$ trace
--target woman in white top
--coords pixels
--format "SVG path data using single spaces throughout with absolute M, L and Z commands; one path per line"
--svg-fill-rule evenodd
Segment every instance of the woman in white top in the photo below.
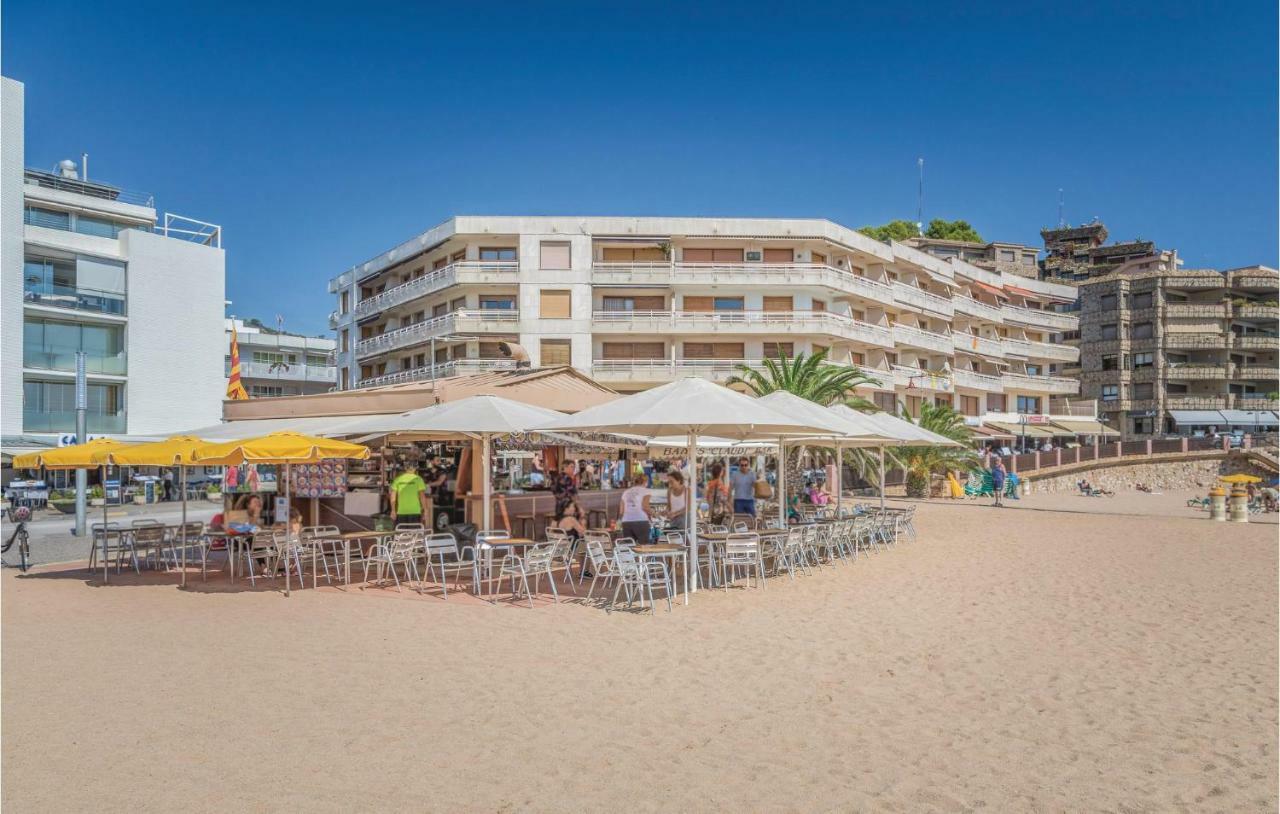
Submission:
M 667 475 L 667 505 L 668 509 L 667 524 L 670 528 L 683 529 L 685 525 L 685 517 L 688 499 L 688 493 L 683 474 L 673 468 Z
M 650 519 L 650 490 L 646 488 L 647 480 L 643 474 L 637 474 L 632 481 L 632 486 L 622 493 L 620 501 L 620 520 L 623 536 L 631 538 L 638 544 L 645 544 L 649 543 Z

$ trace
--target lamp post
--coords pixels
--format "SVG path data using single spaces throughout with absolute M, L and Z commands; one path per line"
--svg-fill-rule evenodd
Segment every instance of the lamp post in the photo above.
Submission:
M 76 432 L 77 444 L 84 445 L 87 441 L 87 400 L 86 357 L 84 351 L 77 351 L 75 358 L 75 386 Z M 87 469 L 81 468 L 76 470 L 75 478 L 76 486 L 75 513 L 75 535 L 82 538 L 86 532 Z

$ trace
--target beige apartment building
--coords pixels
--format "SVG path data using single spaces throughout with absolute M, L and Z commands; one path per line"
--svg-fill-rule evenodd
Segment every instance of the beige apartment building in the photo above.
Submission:
M 513 366 L 499 343 L 517 343 L 535 366 L 570 365 L 622 392 L 635 392 L 689 374 L 723 382 L 743 364 L 762 368 L 765 358 L 827 350 L 832 362 L 860 366 L 879 381 L 865 395 L 887 410 L 901 403 L 914 412 L 925 402 L 948 402 L 973 419 L 1049 413 L 1049 400 L 1077 395 L 1078 381 L 1055 374 L 1060 366 L 1077 363 L 1078 350 L 1061 344 L 1061 334 L 1077 330 L 1076 316 L 1054 310 L 1074 303 L 1075 288 L 980 267 L 955 256 L 945 261 L 900 243 L 884 244 L 827 220 L 589 217 L 468 217 L 459 216 L 333 278 L 329 287 L 337 302 L 329 323 L 336 333 L 339 389 L 403 383 Z

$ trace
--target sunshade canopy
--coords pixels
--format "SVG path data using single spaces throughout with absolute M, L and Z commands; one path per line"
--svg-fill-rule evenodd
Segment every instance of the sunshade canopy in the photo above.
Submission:
M 107 451 L 113 448 L 127 446 L 122 442 L 109 438 L 99 438 L 80 444 L 16 455 L 13 460 L 13 467 L 18 469 L 31 468 L 62 469 L 85 469 L 98 467 L 102 464 L 94 460 L 94 455 L 102 451 Z
M 685 433 L 709 434 L 737 440 L 777 437 L 781 435 L 810 435 L 840 433 L 843 429 L 833 421 L 815 422 L 782 414 L 755 399 L 706 380 L 688 377 L 645 391 L 590 408 L 537 428 L 559 431 L 595 431 L 628 433 L 647 437 Z
M 344 435 L 357 436 L 391 434 L 399 436 L 442 437 L 453 437 L 486 434 L 507 434 L 528 432 L 533 428 L 566 417 L 564 413 L 492 395 L 478 395 L 389 416 L 377 416 L 352 421 L 341 429 Z
M 279 432 L 260 437 L 204 446 L 194 450 L 193 462 L 202 465 L 228 465 L 233 466 L 245 463 L 279 464 L 312 462 L 338 458 L 367 459 L 371 454 L 367 447 L 338 440 L 305 435 L 289 432 Z
M 1054 438 L 1057 433 L 1049 429 L 1045 425 L 1027 424 L 1010 424 L 998 422 L 988 422 L 987 425 L 999 431 L 1011 434 L 1015 437 L 1040 438 Z
M 1261 477 L 1241 473 L 1224 476 L 1220 476 L 1219 480 L 1226 483 L 1237 484 L 1241 484 L 1258 483 L 1262 481 Z
M 834 422 L 841 432 L 815 435 L 814 438 L 830 439 L 840 442 L 858 440 L 875 444 L 882 443 L 885 437 L 884 432 L 878 432 L 855 411 L 849 410 L 853 417 L 833 411 L 814 402 L 786 391 L 775 391 L 757 399 L 758 403 L 764 404 L 788 416 L 807 421 L 820 422 Z
M 982 441 L 988 439 L 1012 439 L 1016 436 L 1012 433 L 995 429 L 989 425 L 982 426 L 971 426 L 970 428 L 973 432 L 975 441 Z
M 888 437 L 896 440 L 899 445 L 922 445 L 963 446 L 962 444 L 946 437 L 920 427 L 913 423 L 884 412 L 861 414 L 847 407 L 839 406 L 830 408 L 846 416 L 845 411 L 865 418 Z
M 1277 426 L 1279 422 L 1274 412 L 1263 410 L 1255 411 L 1237 410 L 1233 409 L 1220 411 L 1227 424 L 1239 426 Z
M 1170 415 L 1178 426 L 1192 426 L 1196 425 L 1207 426 L 1213 426 L 1224 425 L 1228 423 L 1221 413 L 1215 410 L 1170 410 Z
M 162 441 L 138 444 L 133 444 L 101 449 L 92 456 L 97 465 L 138 466 L 155 466 L 166 467 L 194 464 L 194 452 L 203 447 L 214 446 L 211 443 L 191 436 L 175 436 Z
M 1121 436 L 1120 432 L 1098 421 L 1083 419 L 1077 420 L 1055 419 L 1050 423 L 1072 435 L 1084 435 Z

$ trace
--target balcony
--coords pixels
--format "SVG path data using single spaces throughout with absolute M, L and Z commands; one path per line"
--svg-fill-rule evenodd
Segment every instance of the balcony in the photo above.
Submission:
M 328 327 L 332 330 L 336 330 L 341 323 L 341 319 L 342 315 L 338 310 L 330 311 L 328 318 Z
M 1280 340 L 1275 336 L 1247 335 L 1236 335 L 1233 339 L 1233 347 L 1238 349 L 1275 351 L 1280 348 Z
M 1234 316 L 1238 318 L 1273 320 L 1280 319 L 1280 306 L 1275 305 L 1253 304 L 1247 304 L 1234 307 Z
M 517 363 L 510 359 L 473 359 L 469 358 L 452 360 L 431 366 L 395 372 L 359 380 L 357 387 L 371 387 L 431 380 L 498 370 L 515 370 Z
M 1214 410 L 1228 409 L 1228 399 L 1224 396 L 1200 396 L 1178 395 L 1167 395 L 1164 407 L 1171 410 L 1193 410 L 1197 409 Z
M 954 350 L 976 355 L 998 358 L 1005 358 L 1006 350 L 1003 340 L 983 337 L 961 332 L 956 332 L 951 335 Z
M 1182 364 L 1172 364 L 1164 369 L 1164 379 L 1174 381 L 1211 380 L 1221 380 L 1229 378 L 1229 371 L 1226 364 L 1194 364 L 1184 363 Z
M 949 318 L 954 316 L 954 308 L 951 299 L 929 293 L 902 282 L 893 282 L 893 289 L 895 303 Z
M 64 372 L 73 375 L 76 368 L 76 356 L 74 350 L 44 350 L 37 346 L 23 348 L 23 365 L 27 368 Z M 127 358 L 124 352 L 108 356 L 96 356 L 88 353 L 85 358 L 87 373 L 92 374 L 123 376 L 127 373 Z
M 1047 376 L 1037 376 L 1008 372 L 1004 372 L 1001 377 L 1005 389 L 1031 392 L 1069 395 L 1079 393 L 1079 382 L 1075 379 Z
M 329 281 L 328 290 L 329 294 L 336 294 L 345 289 L 349 288 L 354 280 L 354 273 L 349 270 Z
M 984 374 L 957 369 L 952 371 L 952 380 L 955 387 L 997 393 L 1003 392 L 1003 382 L 1000 376 Z
M 1079 322 L 1078 317 L 1074 315 L 1040 310 L 1006 304 L 1002 306 L 1002 314 L 1006 322 L 1052 331 L 1074 331 L 1079 329 Z
M 125 296 L 123 292 L 111 292 L 82 287 L 39 284 L 28 284 L 24 289 L 24 303 L 34 305 L 122 317 L 125 313 Z
M 355 319 L 361 319 L 393 307 L 459 284 L 516 284 L 518 280 L 518 263 L 514 261 L 460 261 L 433 271 L 389 289 L 357 303 L 355 310 Z
M 592 283 L 596 285 L 632 286 L 669 286 L 676 284 L 788 287 L 820 287 L 885 305 L 895 303 L 894 290 L 889 284 L 852 274 L 844 270 L 821 264 L 785 264 L 649 263 L 594 263 Z
M 1044 359 L 1067 362 L 1077 362 L 1080 357 L 1079 348 L 1073 346 L 1025 340 L 1018 340 L 1028 346 L 1027 358 Z
M 356 356 L 362 358 L 378 353 L 391 351 L 425 342 L 431 339 L 457 333 L 512 333 L 517 329 L 519 314 L 517 310 L 480 309 L 476 310 L 460 310 L 428 320 L 399 328 L 359 342 L 356 346 Z
M 76 411 L 63 411 L 45 412 L 32 409 L 23 409 L 23 432 L 53 433 L 76 432 Z M 126 429 L 126 413 L 122 411 L 117 413 L 98 413 L 90 411 L 86 413 L 87 432 L 92 433 L 124 433 Z
M 624 383 L 628 382 L 641 383 L 668 381 L 683 377 L 692 376 L 722 382 L 740 373 L 738 366 L 745 365 L 757 369 L 764 369 L 764 361 L 760 359 L 747 360 L 717 359 L 611 359 L 607 360 L 594 360 L 592 364 L 592 377 L 603 382 Z
M 800 311 L 780 312 L 758 311 L 630 311 L 604 310 L 593 312 L 592 333 L 700 333 L 781 335 L 796 334 L 820 334 L 887 348 L 895 346 L 889 328 L 858 321 L 844 315 L 826 311 Z
M 924 390 L 944 392 L 950 392 L 953 388 L 952 378 L 948 374 L 932 372 L 918 368 L 899 365 L 892 365 L 892 381 L 895 386 L 911 390 Z
M 996 324 L 1004 324 L 1004 317 L 1000 307 L 987 304 L 964 295 L 955 295 L 951 300 L 955 313 L 979 319 Z
M 241 363 L 241 376 L 247 379 L 264 379 L 295 382 L 317 382 L 332 384 L 337 380 L 337 369 L 333 366 L 324 366 L 297 364 L 289 365 L 250 362 Z
M 1245 411 L 1280 411 L 1280 400 L 1240 395 L 1235 398 L 1235 402 L 1234 409 Z
M 1164 307 L 1164 315 L 1168 318 L 1204 318 L 1225 319 L 1231 314 L 1227 303 L 1180 303 L 1166 303 Z
M 938 333 L 902 324 L 894 324 L 892 327 L 894 340 L 896 344 L 927 350 L 949 356 L 953 355 L 955 346 L 951 335 Z
M 1262 380 L 1275 381 L 1278 377 L 1278 369 L 1272 366 L 1250 365 L 1241 365 L 1236 368 L 1234 377 L 1243 380 Z
M 1170 349 L 1223 349 L 1230 347 L 1227 336 L 1221 333 L 1171 333 L 1165 332 L 1163 340 L 1164 347 Z M 1140 340 L 1132 340 L 1136 342 Z

